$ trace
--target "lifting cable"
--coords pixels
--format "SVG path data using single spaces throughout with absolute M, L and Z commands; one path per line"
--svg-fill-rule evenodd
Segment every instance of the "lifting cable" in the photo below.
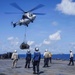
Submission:
M 24 43 L 27 43 L 26 36 L 26 27 L 25 25 L 25 30 L 24 39 Z

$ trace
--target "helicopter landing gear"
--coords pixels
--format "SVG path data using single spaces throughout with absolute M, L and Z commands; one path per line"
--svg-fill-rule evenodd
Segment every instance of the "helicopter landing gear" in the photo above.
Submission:
M 25 25 L 28 27 L 28 24 Z
M 16 23 L 15 24 L 14 22 L 13 27 L 16 27 Z

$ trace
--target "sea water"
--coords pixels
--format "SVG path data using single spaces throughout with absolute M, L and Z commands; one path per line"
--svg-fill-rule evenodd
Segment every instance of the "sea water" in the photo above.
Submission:
M 53 54 L 52 57 L 52 59 L 61 60 L 69 60 L 70 56 L 69 54 Z M 19 58 L 25 58 L 27 56 L 24 54 L 19 54 Z M 41 56 L 42 60 L 44 57 L 42 53 Z M 74 55 L 74 61 L 75 59 L 75 53 Z M 33 58 L 33 53 L 32 56 Z

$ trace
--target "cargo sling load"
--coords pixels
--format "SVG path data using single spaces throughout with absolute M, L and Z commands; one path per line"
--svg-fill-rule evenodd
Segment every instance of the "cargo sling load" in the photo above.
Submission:
M 24 41 L 21 43 L 20 48 L 20 49 L 24 50 L 25 49 L 29 49 L 30 46 L 27 44 L 26 37 L 26 33 L 25 31 Z

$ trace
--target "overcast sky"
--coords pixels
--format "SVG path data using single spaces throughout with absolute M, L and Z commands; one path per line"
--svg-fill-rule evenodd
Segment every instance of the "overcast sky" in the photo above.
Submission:
M 16 49 L 18 52 L 19 53 L 25 53 L 26 51 L 25 49 L 24 51 L 19 48 L 21 47 L 19 47 L 22 42 L 25 41 L 24 37 L 25 35 L 25 31 L 26 33 L 26 39 L 27 43 L 31 46 L 30 47 L 31 52 L 34 52 L 34 48 L 36 47 L 40 48 L 39 49 L 42 53 L 47 49 L 54 54 L 57 53 L 69 53 L 69 49 L 70 50 L 72 49 L 75 54 L 75 0 L 0 0 L 0 55 L 1 53 L 12 52 Z M 11 3 L 15 3 L 14 2 L 18 4 L 24 11 L 27 11 L 33 8 L 39 4 L 43 4 L 45 6 L 43 7 L 38 9 L 32 12 L 32 13 L 36 12 L 34 13 L 45 13 L 45 15 L 36 15 L 36 18 L 33 23 L 30 23 L 28 27 L 23 26 L 25 25 L 20 26 L 16 26 L 14 29 L 13 26 L 11 24 L 12 21 L 15 22 L 19 21 L 22 17 L 23 14 L 5 14 L 5 12 L 16 12 L 20 13 L 21 11 L 15 8 L 10 5 Z

